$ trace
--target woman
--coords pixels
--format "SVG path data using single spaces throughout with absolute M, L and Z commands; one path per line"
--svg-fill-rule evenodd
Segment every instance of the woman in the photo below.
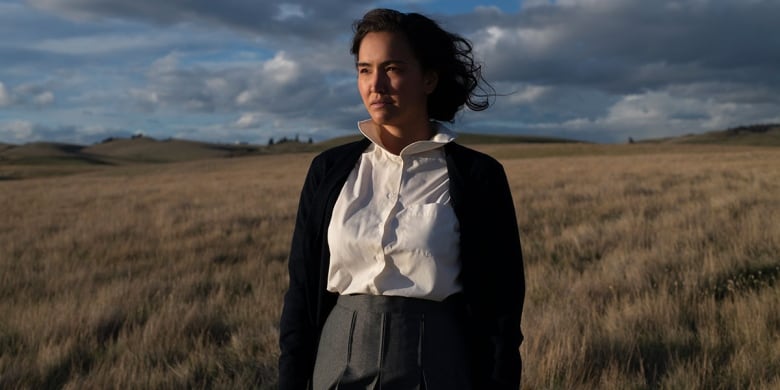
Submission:
M 289 285 L 281 318 L 279 383 L 281 389 L 518 389 L 520 378 L 520 323 L 525 289 L 521 248 L 512 197 L 503 168 L 495 159 L 453 142 L 454 134 L 440 122 L 451 121 L 464 104 L 477 111 L 488 107 L 487 97 L 474 94 L 482 77 L 471 56 L 471 46 L 465 39 L 447 32 L 425 16 L 377 8 L 356 22 L 351 52 L 356 59 L 358 89 L 370 118 L 357 124 L 366 138 L 322 152 L 312 161 L 301 195 L 289 261 Z

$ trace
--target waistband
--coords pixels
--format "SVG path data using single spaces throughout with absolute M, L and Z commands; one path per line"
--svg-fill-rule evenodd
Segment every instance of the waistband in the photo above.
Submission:
M 454 294 L 450 296 L 443 301 L 435 301 L 426 299 L 397 296 L 374 295 L 362 294 L 354 294 L 352 295 L 339 295 L 337 305 L 353 310 L 378 313 L 453 313 L 462 308 L 462 294 Z

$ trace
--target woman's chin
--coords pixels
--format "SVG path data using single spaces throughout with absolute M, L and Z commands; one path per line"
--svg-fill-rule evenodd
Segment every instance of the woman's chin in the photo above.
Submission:
M 391 115 L 387 115 L 387 113 L 380 113 L 372 112 L 370 116 L 371 116 L 372 121 L 376 124 L 380 126 L 392 126 L 395 121 L 393 119 L 395 118 Z

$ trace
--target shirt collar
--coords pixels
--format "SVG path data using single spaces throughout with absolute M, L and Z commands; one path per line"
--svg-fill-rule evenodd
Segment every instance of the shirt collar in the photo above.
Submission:
M 435 134 L 430 139 L 417 141 L 407 146 L 398 155 L 403 156 L 420 153 L 438 148 L 452 141 L 456 138 L 456 134 L 446 126 L 436 121 L 431 121 Z M 361 133 L 365 136 L 375 145 L 385 151 L 387 151 L 382 144 L 378 134 L 377 127 L 371 119 L 358 121 L 358 127 Z

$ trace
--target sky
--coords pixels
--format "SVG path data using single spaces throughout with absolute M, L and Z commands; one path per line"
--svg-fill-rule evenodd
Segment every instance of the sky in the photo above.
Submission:
M 139 133 L 159 139 L 173 138 L 225 143 L 243 142 L 265 144 L 270 138 L 296 137 L 318 141 L 358 133 L 356 122 L 367 117 L 356 88 L 354 60 L 349 53 L 353 22 L 371 8 L 382 7 L 425 14 L 445 28 L 470 40 L 485 77 L 498 92 L 488 111 L 461 111 L 449 126 L 457 132 L 553 136 L 608 144 L 725 129 L 742 125 L 780 122 L 780 0 L 529 0 L 457 1 L 435 0 L 304 0 L 276 1 L 254 0 L 0 0 L 0 142 L 16 144 L 38 141 L 90 144 L 111 137 L 125 137 Z

